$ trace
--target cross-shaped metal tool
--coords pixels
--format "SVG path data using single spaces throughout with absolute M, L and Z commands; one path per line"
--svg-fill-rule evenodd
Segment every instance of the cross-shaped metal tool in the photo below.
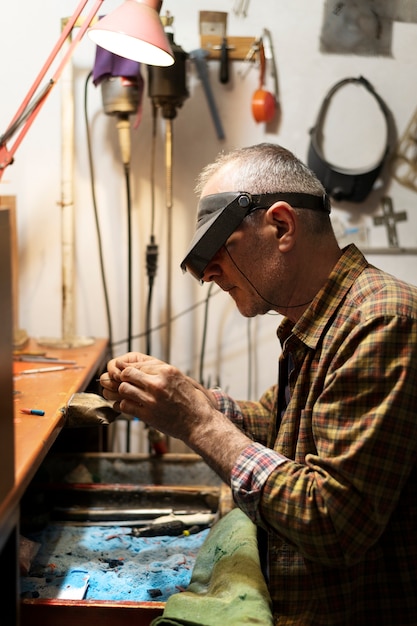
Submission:
M 383 216 L 375 216 L 373 219 L 375 225 L 385 225 L 387 230 L 389 247 L 399 247 L 396 225 L 397 222 L 407 220 L 407 214 L 405 211 L 396 213 L 394 211 L 391 197 L 386 196 L 382 198 L 382 202 Z

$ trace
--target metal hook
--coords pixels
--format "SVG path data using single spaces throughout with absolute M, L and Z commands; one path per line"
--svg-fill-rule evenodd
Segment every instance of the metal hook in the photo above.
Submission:
M 247 17 L 249 5 L 249 0 L 235 0 L 235 3 L 233 11 L 234 11 L 235 15 L 240 16 Z
M 275 97 L 277 104 L 279 101 L 279 88 L 278 75 L 273 46 L 272 37 L 270 31 L 264 27 L 263 36 L 267 42 L 264 45 L 265 55 L 266 59 L 271 62 L 271 75 L 273 79 L 274 83 L 274 91 Z
M 256 54 L 259 50 L 262 39 L 258 38 L 253 42 L 246 55 L 243 61 L 243 64 L 247 64 L 246 68 L 238 71 L 238 75 L 244 78 L 247 74 L 251 68 L 250 62 L 256 61 Z

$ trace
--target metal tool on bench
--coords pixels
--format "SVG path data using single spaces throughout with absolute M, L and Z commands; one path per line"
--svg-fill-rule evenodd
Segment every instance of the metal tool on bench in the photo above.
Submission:
M 147 525 L 134 526 L 128 534 L 137 537 L 150 537 L 166 535 L 167 536 L 178 536 L 186 533 L 193 534 L 211 526 L 216 517 L 214 513 L 201 512 L 201 513 L 178 515 L 174 514 L 157 518 Z

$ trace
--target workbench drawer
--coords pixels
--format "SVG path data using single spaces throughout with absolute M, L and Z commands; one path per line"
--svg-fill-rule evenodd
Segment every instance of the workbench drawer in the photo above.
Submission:
M 119 524 L 127 526 L 135 524 L 139 515 L 147 520 L 178 511 L 184 514 L 200 511 L 209 511 L 218 517 L 230 510 L 229 505 L 228 489 L 199 456 L 191 454 L 167 454 L 162 456 L 106 453 L 70 454 L 49 455 L 45 461 L 22 502 L 21 532 L 23 536 L 30 525 L 40 528 L 45 525 L 57 523 L 82 524 Z M 21 626 L 91 626 L 92 621 L 110 626 L 147 626 L 158 616 L 162 614 L 165 603 L 157 600 L 133 602 L 124 600 L 68 599 L 21 597 Z
M 139 603 L 129 602 L 116 602 L 85 600 L 81 601 L 61 600 L 44 600 L 26 599 L 21 601 L 21 626 L 90 626 L 94 624 L 106 626 L 149 626 L 154 619 L 162 614 L 165 604 L 160 602 Z

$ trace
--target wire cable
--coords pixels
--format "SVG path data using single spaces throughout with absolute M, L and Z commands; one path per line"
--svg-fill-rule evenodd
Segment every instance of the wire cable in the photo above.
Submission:
M 203 300 L 201 300 L 180 312 L 176 315 L 171 317 L 170 322 L 172 323 L 174 322 L 183 316 L 191 312 L 200 306 L 206 303 L 206 298 Z M 167 322 L 165 321 L 149 329 L 149 331 L 146 330 L 142 333 L 137 334 L 133 335 L 133 339 L 139 339 L 146 336 L 147 332 L 153 333 L 158 331 L 164 328 Z M 126 342 L 125 338 L 113 343 L 113 348 L 117 347 L 117 346 Z M 220 293 L 221 289 L 219 289 L 209 296 L 212 297 Z
M 169 363 L 171 355 L 171 335 L 172 337 L 170 318 L 171 320 L 172 298 L 172 212 L 173 206 L 172 195 L 172 184 L 173 136 L 173 126 L 172 119 L 166 119 L 165 148 L 166 182 L 166 208 L 167 230 L 167 273 L 166 296 L 167 326 L 166 324 L 166 341 L 165 360 Z
M 205 300 L 205 308 L 204 319 L 202 340 L 200 354 L 199 377 L 199 382 L 204 385 L 204 367 L 205 351 L 207 334 L 208 322 L 208 317 L 209 301 L 212 294 L 211 293 L 215 283 L 211 282 L 209 287 L 206 299 Z
M 252 373 L 253 360 L 252 339 L 252 329 L 251 318 L 248 318 L 247 323 L 247 341 L 248 349 L 247 347 L 248 355 L 248 367 L 247 390 L 247 398 L 250 400 L 252 397 L 253 388 L 252 390 L 253 381 L 252 378 L 253 378 Z
M 84 109 L 86 132 L 87 142 L 88 158 L 90 170 L 90 174 L 91 190 L 95 221 L 98 244 L 100 268 L 105 302 L 106 318 L 107 320 L 110 356 L 113 356 L 112 349 L 114 345 L 113 340 L 112 320 L 109 299 L 104 262 L 103 248 L 101 235 L 101 231 L 99 223 L 97 204 L 95 189 L 95 173 L 92 153 L 90 132 L 88 118 L 88 85 L 93 73 L 90 71 L 85 82 L 84 99 Z
M 157 127 L 157 106 L 152 102 L 152 132 L 151 155 L 151 170 L 150 174 L 151 182 L 151 229 L 150 242 L 147 247 L 146 254 L 146 265 L 148 280 L 148 293 L 146 309 L 146 353 L 150 355 L 152 350 L 151 339 L 151 311 L 153 294 L 153 290 L 157 267 L 158 255 L 158 248 L 155 237 L 155 163 Z
M 132 226 L 131 221 L 132 213 L 131 200 L 130 169 L 129 164 L 124 164 L 125 181 L 126 187 L 127 211 L 127 232 L 128 248 L 127 255 L 128 285 L 127 283 L 128 291 L 128 297 L 127 302 L 128 308 L 127 341 L 128 352 L 132 351 L 132 310 L 133 306 L 132 301 L 133 301 L 132 290 Z

